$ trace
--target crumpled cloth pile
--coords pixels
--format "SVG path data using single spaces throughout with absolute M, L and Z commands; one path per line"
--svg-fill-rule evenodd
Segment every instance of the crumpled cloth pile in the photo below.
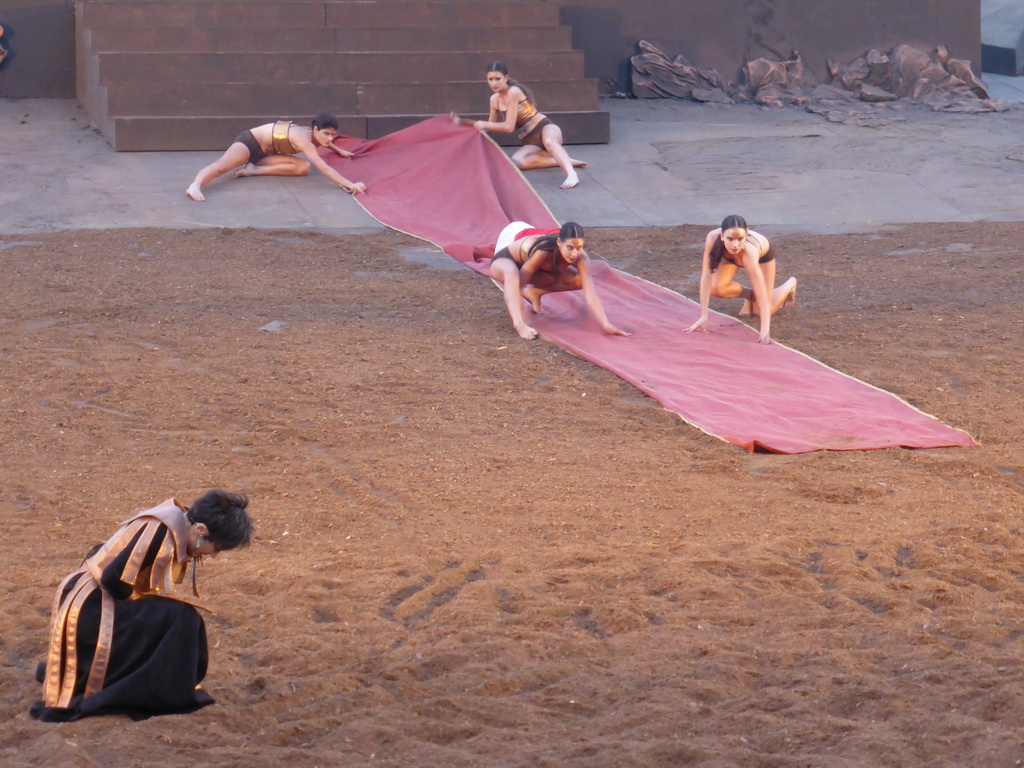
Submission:
M 639 98 L 673 98 L 722 103 L 752 102 L 767 106 L 800 106 L 833 120 L 855 119 L 861 122 L 870 122 L 871 112 L 864 108 L 901 99 L 923 104 L 938 112 L 1003 112 L 1008 108 L 1004 101 L 989 99 L 987 90 L 964 60 L 952 58 L 942 45 L 930 54 L 907 44 L 899 44 L 886 53 L 874 48 L 848 64 L 827 63 L 831 82 L 822 85 L 806 67 L 797 51 L 785 62 L 763 57 L 745 62 L 739 82 L 729 86 L 717 70 L 692 66 L 681 54 L 669 59 L 661 50 L 646 41 L 639 41 L 640 52 L 631 58 L 633 95 Z
M 730 88 L 716 69 L 692 67 L 681 54 L 670 60 L 660 49 L 642 39 L 638 45 L 641 52 L 631 58 L 633 95 L 639 98 L 666 98 L 693 99 L 701 101 L 731 102 Z

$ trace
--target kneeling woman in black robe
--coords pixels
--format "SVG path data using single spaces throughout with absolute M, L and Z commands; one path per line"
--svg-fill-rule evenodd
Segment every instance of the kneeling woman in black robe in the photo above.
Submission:
M 113 537 L 88 555 L 81 568 L 66 577 L 57 590 L 51 621 L 49 653 L 39 675 L 45 697 L 31 707 L 30 714 L 44 721 L 69 721 L 92 715 L 123 713 L 137 720 L 160 714 L 190 712 L 214 702 L 199 686 L 207 671 L 208 653 L 204 621 L 194 605 L 167 595 L 190 574 L 193 596 L 198 597 L 195 579 L 195 563 L 203 556 L 249 544 L 254 527 L 246 511 L 247 497 L 218 490 L 207 492 L 187 510 L 173 498 L 126 521 Z

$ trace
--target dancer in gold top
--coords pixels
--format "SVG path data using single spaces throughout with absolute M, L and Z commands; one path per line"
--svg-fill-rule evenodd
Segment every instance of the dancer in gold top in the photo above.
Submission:
M 354 154 L 336 146 L 333 142 L 338 130 L 337 117 L 323 112 L 314 118 L 309 128 L 298 126 L 287 120 L 264 124 L 241 133 L 217 161 L 201 169 L 185 193 L 198 203 L 206 200 L 200 188 L 227 172 L 238 167 L 234 177 L 269 175 L 278 176 L 307 176 L 312 165 L 341 188 L 354 195 L 366 190 L 365 184 L 348 180 L 328 165 L 316 151 L 320 147 L 331 149 L 342 158 L 351 158 Z M 296 157 L 301 153 L 306 159 Z
M 490 114 L 487 121 L 475 121 L 474 126 L 479 129 L 503 133 L 516 133 L 523 146 L 512 155 L 512 159 L 521 170 L 561 167 L 566 174 L 566 180 L 560 185 L 565 190 L 579 185 L 579 179 L 574 168 L 586 166 L 585 162 L 571 158 L 563 147 L 563 137 L 561 129 L 537 109 L 533 96 L 525 86 L 510 78 L 506 65 L 500 61 L 496 61 L 487 66 L 487 81 L 493 93 L 489 101 Z

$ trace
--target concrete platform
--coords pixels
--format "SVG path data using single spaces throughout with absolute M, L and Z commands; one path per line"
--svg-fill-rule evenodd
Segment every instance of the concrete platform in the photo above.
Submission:
M 239 126 L 249 127 L 275 121 L 280 115 L 261 114 L 230 117 L 112 117 L 110 132 L 120 141 L 141 151 L 161 151 L 169 142 L 168 136 L 173 136 L 176 144 L 183 150 L 212 151 L 226 147 L 240 131 Z M 607 112 L 568 112 L 546 111 L 547 115 L 562 128 L 566 137 L 566 146 L 574 144 L 607 143 L 610 135 L 610 118 Z M 434 114 L 427 112 L 419 115 L 339 116 L 339 132 L 352 137 L 376 139 L 419 122 Z M 501 145 L 517 147 L 520 141 L 513 135 L 499 135 L 494 138 Z M 296 111 L 287 114 L 289 118 L 307 125 L 315 115 Z M 487 113 L 464 111 L 459 114 L 469 119 L 487 119 Z M 480 107 L 478 99 L 472 107 Z
M 575 219 L 589 227 L 715 225 L 725 214 L 739 213 L 765 232 L 874 232 L 893 224 L 939 221 L 1024 221 L 1024 109 L 974 115 L 933 113 L 923 108 L 879 109 L 889 122 L 873 127 L 830 122 L 799 109 L 764 109 L 750 105 L 717 106 L 671 101 L 602 100 L 600 107 L 611 113 L 611 144 L 572 146 L 570 154 L 589 163 L 576 190 L 560 191 L 560 170 L 531 171 L 526 175 L 559 220 Z M 24 235 L 55 230 L 152 226 L 172 228 L 245 227 L 355 233 L 382 229 L 348 196 L 320 177 L 221 179 L 206 188 L 208 203 L 194 203 L 183 194 L 197 170 L 218 156 L 216 152 L 114 152 L 75 102 L 59 100 L 0 100 L 0 123 L 5 126 L 5 172 L 0 188 L 0 235 Z M 1013 78 L 985 75 L 993 96 L 1024 103 L 1024 84 Z M 358 180 L 357 164 L 350 175 Z
M 986 72 L 1010 76 L 1018 76 L 1024 72 L 1024 0 L 981 0 L 981 44 L 982 68 Z

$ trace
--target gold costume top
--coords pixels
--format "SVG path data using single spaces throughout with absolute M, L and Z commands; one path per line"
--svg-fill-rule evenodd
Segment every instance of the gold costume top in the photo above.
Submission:
M 521 128 L 538 114 L 537 108 L 528 98 L 524 98 L 517 106 L 516 123 L 516 128 Z M 500 114 L 503 120 L 506 115 L 506 111 L 501 111 Z
M 527 97 L 517 104 L 515 131 L 518 138 L 525 143 L 534 144 L 543 148 L 539 135 L 533 140 L 529 138 L 534 131 L 550 122 L 545 115 L 539 112 L 534 104 Z M 503 122 L 506 117 L 507 111 L 499 111 L 500 118 Z
M 73 696 L 78 672 L 77 643 L 79 617 L 86 599 L 97 591 L 101 592 L 101 615 L 97 645 L 84 692 L 87 697 L 102 690 L 111 654 L 114 625 L 114 598 L 102 585 L 103 572 L 136 540 L 119 580 L 133 589 L 132 599 L 144 595 L 169 593 L 184 580 L 187 564 L 192 563 L 192 593 L 198 597 L 195 581 L 194 561 L 187 552 L 189 524 L 184 508 L 175 499 L 168 499 L 159 506 L 146 510 L 129 520 L 76 571 L 65 578 L 58 588 L 53 607 L 43 700 L 48 707 L 68 707 Z M 144 562 L 157 535 L 163 528 L 167 531 L 150 565 Z
M 272 146 L 274 153 L 283 154 L 296 154 L 300 151 L 292 146 L 288 133 L 293 122 L 289 120 L 279 120 L 274 123 L 272 131 Z

